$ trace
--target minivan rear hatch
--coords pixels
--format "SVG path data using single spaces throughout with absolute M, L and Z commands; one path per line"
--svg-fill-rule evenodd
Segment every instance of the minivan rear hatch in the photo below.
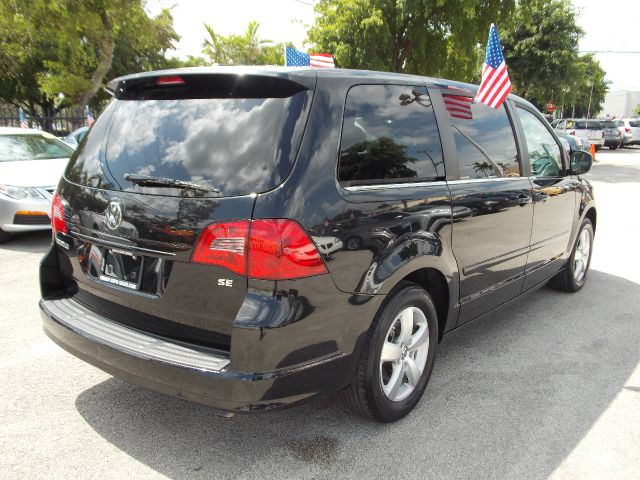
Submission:
M 294 164 L 312 99 L 315 76 L 308 72 L 248 72 L 225 69 L 206 70 L 198 69 L 150 73 L 126 77 L 110 83 L 114 97 L 71 159 L 58 190 L 67 231 L 55 232 L 60 265 L 75 300 L 112 320 L 153 333 L 216 348 L 228 348 L 230 331 L 247 289 L 247 277 L 224 267 L 193 262 L 193 253 L 204 229 L 213 224 L 234 224 L 234 220 L 251 219 L 256 195 L 281 185 Z M 244 247 L 227 242 L 228 251 Z

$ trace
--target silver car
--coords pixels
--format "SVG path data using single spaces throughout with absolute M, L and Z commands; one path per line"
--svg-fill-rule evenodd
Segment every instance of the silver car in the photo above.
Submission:
M 1 127 L 0 132 L 0 243 L 7 241 L 12 233 L 50 229 L 50 212 L 52 195 L 67 163 L 74 150 L 62 141 L 47 133 L 36 130 Z
M 625 132 L 629 137 L 629 141 L 625 144 L 630 145 L 640 145 L 640 119 L 636 118 L 623 118 L 620 122 L 620 126 L 624 128 Z
M 599 120 L 576 119 L 570 118 L 568 119 L 563 119 L 553 122 L 553 127 L 557 132 L 580 137 L 588 150 L 592 144 L 598 149 L 604 145 L 605 141 L 604 130 Z

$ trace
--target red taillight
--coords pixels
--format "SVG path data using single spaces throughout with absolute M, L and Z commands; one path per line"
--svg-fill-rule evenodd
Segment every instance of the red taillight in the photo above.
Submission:
M 309 237 L 299 224 L 290 220 L 280 219 L 267 219 L 252 221 L 249 244 L 249 277 L 270 280 L 279 280 L 297 278 L 327 273 L 324 263 L 317 249 Z
M 155 81 L 156 85 L 162 86 L 179 85 L 183 85 L 186 83 L 185 82 L 181 77 L 177 76 L 166 76 L 164 77 L 160 77 Z
M 61 199 L 58 193 L 56 192 L 53 197 L 52 201 L 51 214 L 51 221 L 52 229 L 54 234 L 58 232 L 65 234 L 67 234 L 67 230 L 64 211 Z
M 213 224 L 206 228 L 202 234 L 192 257 L 193 262 L 222 266 L 240 275 L 248 274 L 250 278 L 273 280 L 293 279 L 327 273 L 325 265 L 318 250 L 301 226 L 294 221 L 282 219 L 264 219 L 251 221 L 237 221 Z
M 246 259 L 247 243 L 250 221 L 232 221 L 234 222 L 219 223 L 208 226 L 203 232 L 193 254 L 192 259 L 193 262 L 222 266 L 240 275 L 246 274 Z
M 625 127 L 625 132 L 627 133 L 631 133 L 631 129 L 629 127 Z

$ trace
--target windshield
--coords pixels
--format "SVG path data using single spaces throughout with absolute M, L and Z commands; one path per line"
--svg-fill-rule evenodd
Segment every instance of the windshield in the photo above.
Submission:
M 616 128 L 617 124 L 615 122 L 611 121 L 604 121 L 606 122 L 602 122 L 602 124 L 604 127 L 605 128 Z
M 0 162 L 19 161 L 43 159 L 69 158 L 74 150 L 56 138 L 30 134 L 16 134 L 14 135 L 0 135 Z
M 183 192 L 156 185 L 143 185 L 129 180 L 136 175 L 193 183 L 218 191 L 220 196 L 233 196 L 264 192 L 277 186 L 286 178 L 294 162 L 313 92 L 298 89 L 278 97 L 263 88 L 261 97 L 236 94 L 235 98 L 183 98 L 154 98 L 152 94 L 116 99 L 100 117 L 69 164 L 66 176 L 72 182 L 99 188 L 179 196 Z M 211 95 L 211 91 L 201 92 L 188 92 L 193 96 Z

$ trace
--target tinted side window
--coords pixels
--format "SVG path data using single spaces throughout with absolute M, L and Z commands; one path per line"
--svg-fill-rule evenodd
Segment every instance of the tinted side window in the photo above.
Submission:
M 557 176 L 563 173 L 561 150 L 553 137 L 544 124 L 532 113 L 522 108 L 518 107 L 517 112 L 523 127 L 525 137 L 532 171 L 532 175 L 541 176 Z
M 352 87 L 347 95 L 340 150 L 338 178 L 342 186 L 383 183 L 393 183 L 444 179 L 445 173 L 443 157 L 440 139 L 431 102 L 425 87 L 386 85 L 362 85 Z
M 517 148 L 512 127 L 504 106 L 494 109 L 482 104 L 475 103 L 471 97 L 455 95 L 443 95 L 444 100 L 450 119 L 456 145 L 461 179 L 467 179 L 509 176 L 520 176 Z

